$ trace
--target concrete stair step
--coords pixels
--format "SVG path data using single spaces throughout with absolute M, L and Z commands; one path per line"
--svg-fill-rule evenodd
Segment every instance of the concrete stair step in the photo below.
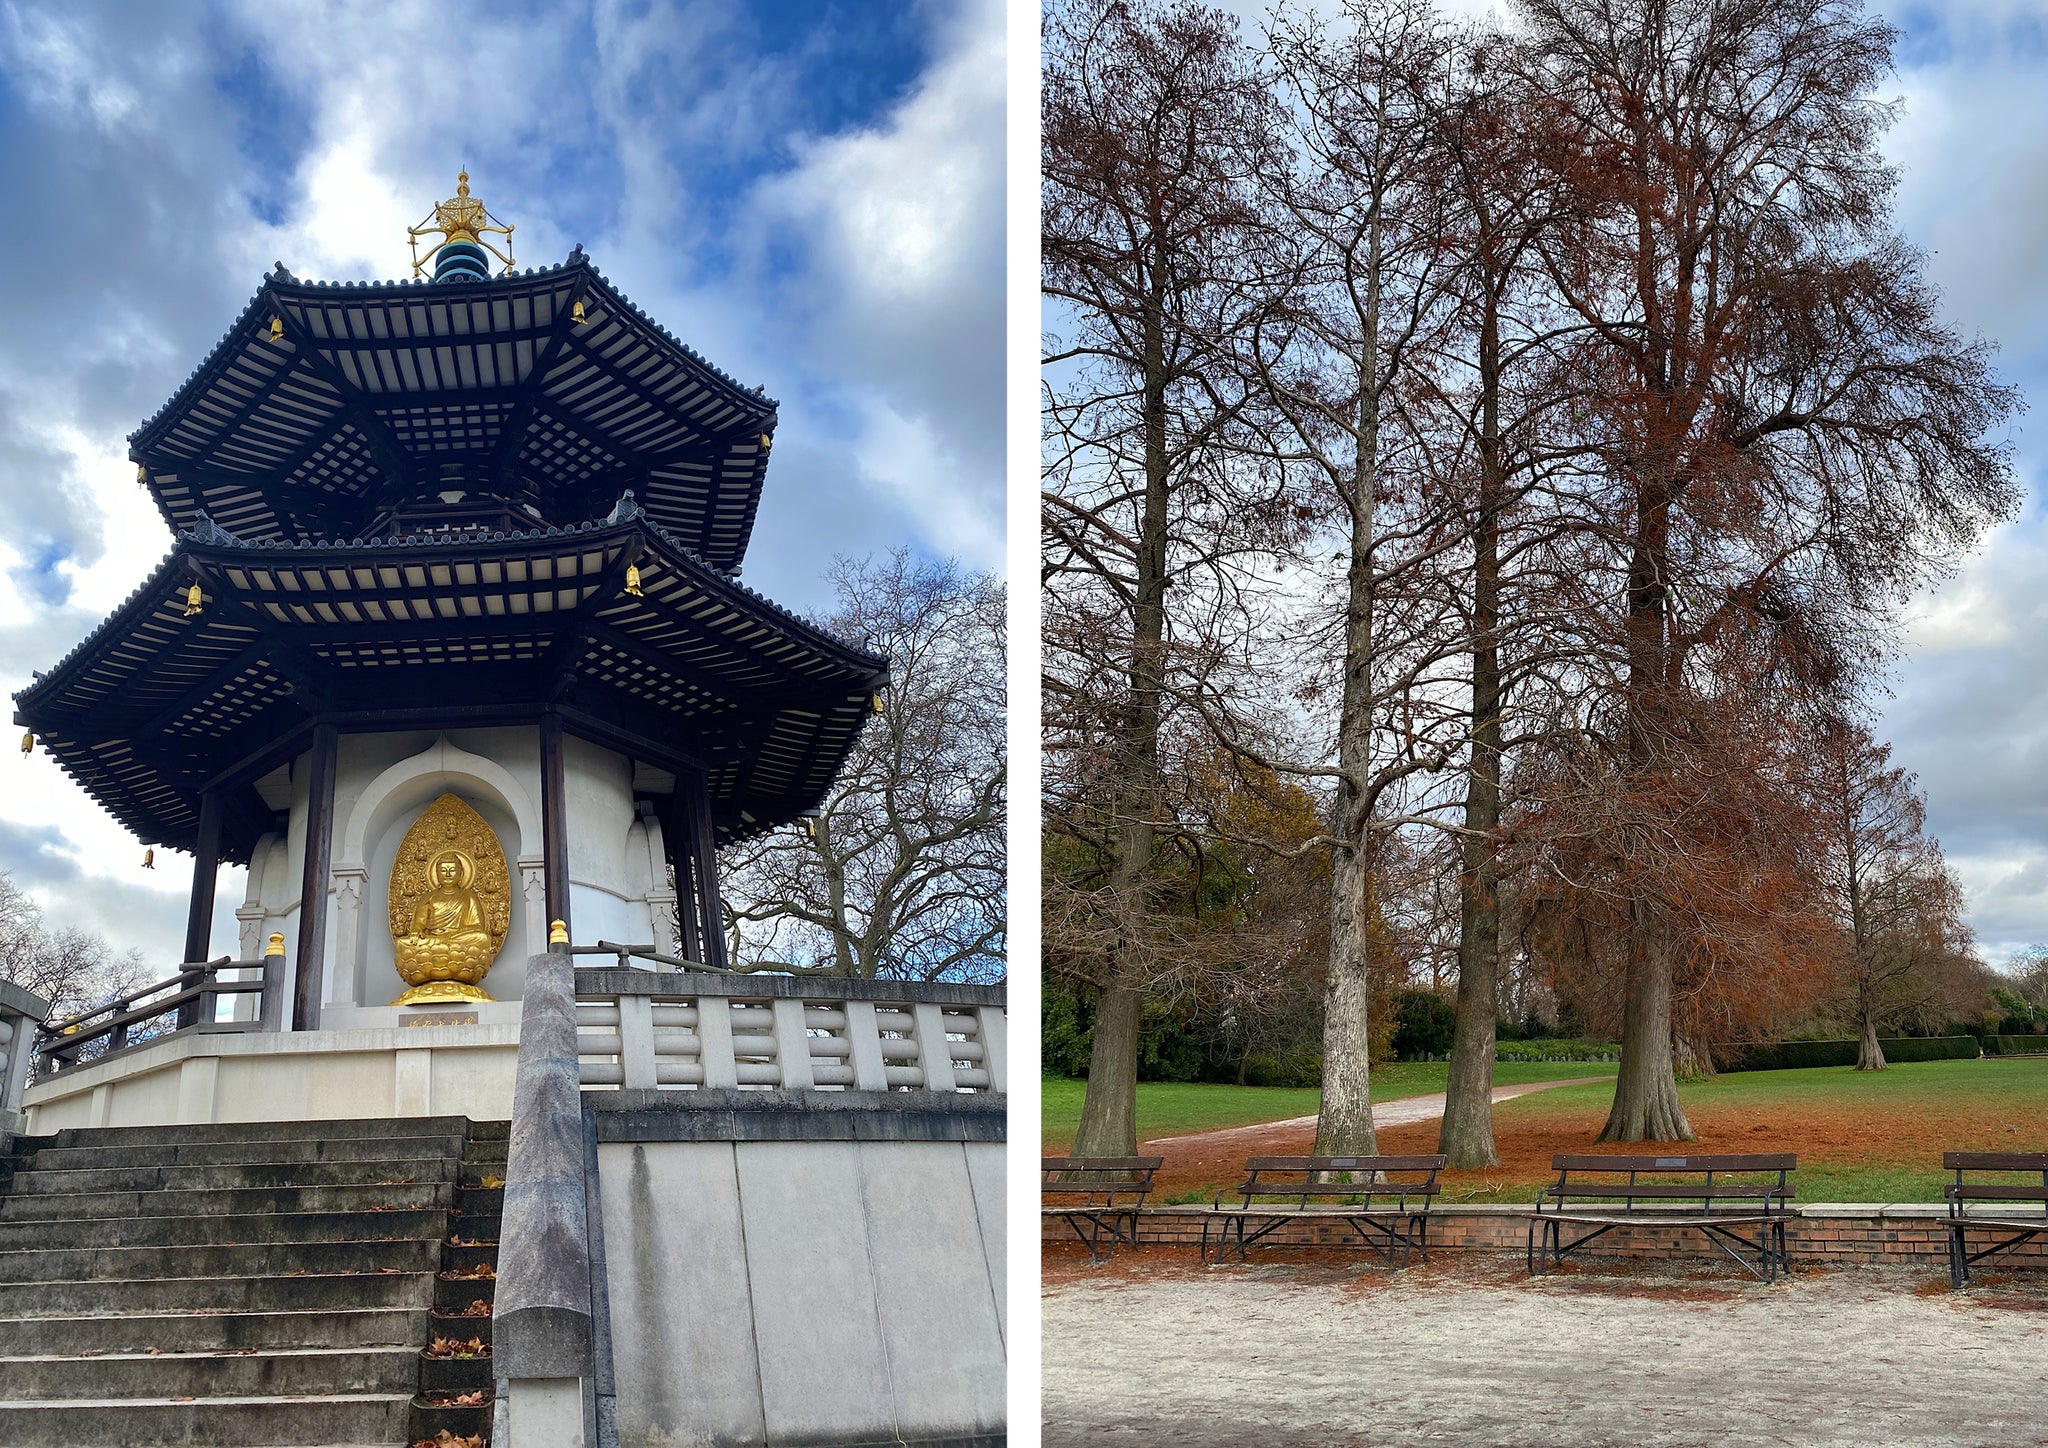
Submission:
M 114 1400 L 95 1398 L 31 1401 L 0 1400 L 0 1442 L 11 1448 L 310 1448 L 315 1445 L 349 1448 L 372 1444 L 387 1448 L 402 1441 L 413 1395 L 409 1392 L 245 1397 L 197 1397 L 179 1403 L 173 1394 L 151 1399 Z
M 0 1357 L 148 1352 L 151 1347 L 164 1351 L 197 1352 L 257 1348 L 381 1346 L 419 1348 L 436 1322 L 423 1305 L 351 1309 L 330 1307 L 271 1311 L 130 1313 L 121 1315 L 0 1318 Z
M 456 1158 L 463 1156 L 464 1140 L 458 1133 L 429 1136 L 241 1140 L 101 1146 L 51 1147 L 34 1152 L 29 1172 L 147 1167 L 208 1166 L 295 1162 L 361 1162 L 416 1158 L 429 1155 Z
M 0 1284 L 0 1318 L 17 1319 L 130 1314 L 266 1313 L 296 1311 L 341 1312 L 392 1308 L 421 1309 L 435 1301 L 437 1261 L 409 1272 L 333 1272 L 286 1276 L 153 1276 L 133 1279 L 65 1280 L 50 1278 Z
M 279 1276 L 298 1271 L 313 1273 L 357 1272 L 371 1274 L 385 1268 L 405 1272 L 438 1271 L 443 1245 L 434 1238 L 388 1241 L 269 1242 L 255 1244 L 0 1251 L 0 1283 L 125 1280 L 154 1276 L 193 1277 Z
M 361 1118 L 311 1122 L 289 1121 L 157 1126 L 67 1128 L 47 1137 L 30 1139 L 48 1146 L 67 1148 L 245 1141 L 341 1138 L 405 1138 L 421 1136 L 466 1138 L 468 1125 L 461 1117 L 420 1117 L 416 1118 Z
M 258 1213 L 231 1215 L 171 1215 L 107 1218 L 0 1220 L 0 1252 L 24 1250 L 58 1250 L 152 1246 L 233 1245 L 276 1242 L 297 1243 L 440 1238 L 447 1232 L 448 1212 L 429 1209 L 398 1209 L 387 1211 Z
M 68 1193 L 42 1192 L 0 1197 L 0 1226 L 16 1221 L 85 1219 L 151 1215 L 174 1216 L 212 1215 L 237 1216 L 252 1213 L 327 1212 L 359 1211 L 386 1205 L 419 1210 L 450 1210 L 459 1199 L 456 1188 L 446 1182 L 417 1181 L 402 1185 L 269 1186 L 204 1190 L 136 1190 Z M 483 1211 L 482 1193 L 472 1193 L 479 1203 L 467 1210 Z
M 381 1347 L 259 1349 L 252 1352 L 176 1352 L 0 1357 L 0 1382 L 11 1399 L 28 1400 L 70 1397 L 86 1382 L 102 1399 L 299 1395 L 345 1393 L 413 1393 L 419 1380 L 418 1349 L 407 1344 Z
M 402 1184 L 453 1180 L 460 1162 L 451 1155 L 352 1161 L 293 1161 L 214 1165 L 116 1166 L 87 1170 L 38 1170 L 17 1175 L 9 1191 L 21 1195 L 163 1190 L 220 1190 L 339 1185 Z

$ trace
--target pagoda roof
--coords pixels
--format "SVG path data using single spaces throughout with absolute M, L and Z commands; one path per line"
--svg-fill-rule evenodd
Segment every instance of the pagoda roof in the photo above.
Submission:
M 16 695 L 17 716 L 71 776 L 143 842 L 192 847 L 201 792 L 268 747 L 285 747 L 317 717 L 347 730 L 481 726 L 559 712 L 573 731 L 633 754 L 634 743 L 703 765 L 722 843 L 792 820 L 823 800 L 886 677 L 886 660 L 817 629 L 708 565 L 625 499 L 607 520 L 572 527 L 338 543 L 239 539 L 202 518 L 128 600 L 50 672 Z M 251 792 L 225 832 L 224 858 L 243 862 L 270 818 Z M 204 593 L 200 613 L 186 616 L 186 587 L 197 578 Z M 628 565 L 637 567 L 642 594 L 624 591 Z
M 373 529 L 387 508 L 450 486 L 528 501 L 539 522 L 567 525 L 596 517 L 624 490 L 632 489 L 655 523 L 716 570 L 735 571 L 748 547 L 777 416 L 777 402 L 718 370 L 635 307 L 577 249 L 563 264 L 481 282 L 304 282 L 278 266 L 200 366 L 128 443 L 154 501 L 175 532 L 193 527 L 203 512 L 244 540 L 301 542 L 357 537 Z

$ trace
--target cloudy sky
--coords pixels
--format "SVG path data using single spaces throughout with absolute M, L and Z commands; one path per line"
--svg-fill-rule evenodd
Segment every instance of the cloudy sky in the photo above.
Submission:
M 819 577 L 832 556 L 910 546 L 1002 568 L 1003 20 L 1001 0 L 778 0 L 772 5 L 660 0 L 530 3 L 220 0 L 0 0 L 0 397 L 0 683 L 9 694 L 56 660 L 125 597 L 169 549 L 169 534 L 136 486 L 124 440 L 202 360 L 277 260 L 303 279 L 386 279 L 409 272 L 405 227 L 420 220 L 467 166 L 475 194 L 515 227 L 520 265 L 559 263 L 578 241 L 624 294 L 727 372 L 781 400 L 782 420 L 745 581 L 799 610 L 826 603 Z M 169 964 L 182 944 L 187 857 L 167 853 L 145 873 L 140 849 L 39 754 L 24 762 L 10 754 L 0 778 L 0 861 L 58 923 L 80 924 Z M 242 872 L 223 871 L 215 948 L 231 948 Z
M 2027 493 L 2023 514 L 1950 581 L 1921 603 L 1884 710 L 1883 727 L 1898 760 L 1918 773 L 1928 796 L 1932 825 L 1967 886 L 1980 943 L 1995 963 L 2029 943 L 2048 943 L 2048 116 L 2041 99 L 2048 82 L 2048 5 L 1971 0 L 1966 3 L 1877 6 L 1903 33 L 1897 90 L 1905 108 L 1886 148 L 1902 169 L 1900 220 L 1905 232 L 1926 250 L 1956 326 L 1997 343 L 2003 373 L 2028 393 L 2029 410 L 2013 431 L 2019 474 Z

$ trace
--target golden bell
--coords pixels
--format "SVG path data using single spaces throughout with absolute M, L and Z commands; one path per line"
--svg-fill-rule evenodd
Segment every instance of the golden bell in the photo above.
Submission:
M 195 581 L 188 588 L 183 616 L 187 618 L 197 616 L 202 613 L 203 595 L 201 586 Z
M 630 596 L 639 597 L 644 596 L 638 566 L 634 564 L 628 566 L 625 577 L 624 586 L 624 593 Z
M 138 464 L 137 468 L 136 481 L 140 484 L 146 485 L 148 480 L 147 469 L 145 465 Z
M 154 870 L 154 852 L 153 848 L 146 848 L 144 858 L 141 866 L 146 869 Z
M 573 325 L 582 325 L 587 321 L 587 317 L 584 303 L 579 299 L 572 305 L 571 320 Z
M 282 341 L 284 336 L 283 326 L 280 318 L 273 317 L 270 323 L 268 335 L 270 341 L 275 342 Z
M 548 939 L 549 945 L 569 943 L 569 937 L 565 921 L 557 919 L 551 922 Z
M 34 737 L 32 731 L 24 733 L 21 745 L 21 751 L 24 756 L 31 754 L 34 748 Z
M 884 712 L 883 702 L 879 693 L 873 693 L 870 699 L 871 711 L 878 716 Z
M 772 434 L 764 432 L 760 437 L 760 447 L 764 453 L 769 451 L 772 447 Z

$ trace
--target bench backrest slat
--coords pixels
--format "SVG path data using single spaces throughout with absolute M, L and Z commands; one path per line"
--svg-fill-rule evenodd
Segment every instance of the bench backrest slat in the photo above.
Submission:
M 1109 1172 L 1132 1173 L 1147 1171 L 1155 1171 L 1163 1165 L 1163 1156 L 1110 1158 L 1104 1157 L 1079 1158 L 1075 1157 L 1042 1157 L 1041 1169 L 1045 1172 Z
M 1448 1157 L 1438 1156 L 1253 1157 L 1246 1159 L 1246 1172 L 1349 1172 L 1430 1171 L 1444 1169 Z
M 1693 1172 L 1770 1172 L 1795 1170 L 1797 1165 L 1796 1153 L 1743 1155 L 1681 1155 L 1578 1155 L 1560 1154 L 1553 1157 L 1552 1169 L 1562 1172 L 1629 1172 L 1652 1173 Z
M 2048 1172 L 2048 1153 L 2018 1153 L 1949 1151 L 1943 1154 L 1943 1166 L 1945 1170 L 1963 1171 L 1967 1170 Z

